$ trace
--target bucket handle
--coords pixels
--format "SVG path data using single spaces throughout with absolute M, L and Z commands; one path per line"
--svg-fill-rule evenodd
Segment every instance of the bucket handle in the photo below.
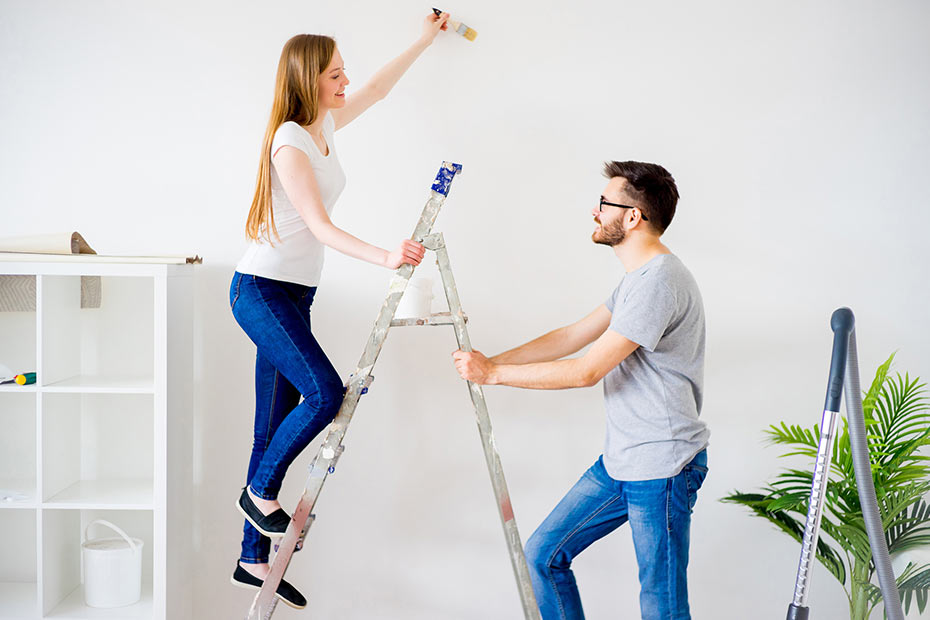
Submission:
M 96 519 L 88 524 L 85 529 L 82 544 L 88 541 L 88 529 L 95 524 L 100 524 L 110 528 L 125 539 L 134 553 L 137 553 L 138 547 L 134 541 L 121 529 L 117 526 L 110 522 L 102 519 Z

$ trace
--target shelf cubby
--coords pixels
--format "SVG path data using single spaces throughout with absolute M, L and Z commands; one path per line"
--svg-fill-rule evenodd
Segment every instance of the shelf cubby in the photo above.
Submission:
M 44 617 L 62 619 L 148 619 L 152 617 L 153 565 L 153 511 L 81 510 L 53 510 L 43 510 L 43 580 L 42 606 Z M 92 608 L 85 604 L 82 576 L 81 545 L 86 526 L 96 519 L 103 519 L 116 525 L 131 537 L 143 540 L 142 557 L 142 598 L 136 604 L 115 608 Z M 93 525 L 89 531 L 90 538 L 116 538 L 119 534 L 99 525 Z
M 42 387 L 54 391 L 77 392 L 94 392 L 151 393 L 154 389 L 154 281 L 153 277 L 100 276 L 100 303 L 98 307 L 81 307 L 82 276 L 72 275 L 50 275 L 41 277 L 40 295 L 42 346 L 42 367 L 39 377 Z
M 25 618 L 34 617 L 38 610 L 37 601 L 37 558 L 36 547 L 37 511 L 33 509 L 0 510 L 0 545 L 3 560 L 0 564 L 0 618 Z
M 153 508 L 154 446 L 153 396 L 141 394 L 42 393 L 43 507 L 80 509 L 115 508 L 144 510 Z
M 15 393 L 11 392 L 0 392 L 0 470 L 0 510 L 8 508 L 35 508 L 37 499 L 36 484 L 36 392 Z
M 37 371 L 37 349 L 36 345 L 37 323 L 36 300 L 36 275 L 0 275 L 0 365 L 5 366 L 13 373 L 20 374 Z M 34 391 L 34 388 L 12 384 L 0 385 L 0 393 L 8 392 Z M 3 404 L 0 400 L 0 411 Z

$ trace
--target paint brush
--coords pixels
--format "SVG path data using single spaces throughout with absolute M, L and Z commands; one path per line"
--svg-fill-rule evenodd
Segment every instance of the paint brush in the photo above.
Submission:
M 447 23 L 451 29 L 469 41 L 474 41 L 477 36 L 477 32 L 459 21 L 455 21 L 450 19 Z M 432 10 L 437 16 L 441 16 L 442 11 L 434 7 Z

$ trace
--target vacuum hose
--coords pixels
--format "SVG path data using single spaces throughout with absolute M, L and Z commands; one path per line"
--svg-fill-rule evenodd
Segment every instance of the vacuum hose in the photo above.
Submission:
M 887 620 L 904 620 L 900 596 L 892 568 L 881 519 L 877 504 L 870 463 L 862 403 L 858 366 L 855 332 L 854 327 L 849 335 L 848 360 L 846 366 L 846 385 L 845 396 L 852 456 L 862 511 L 886 613 Z M 845 310 L 852 318 L 852 312 L 846 308 L 835 311 L 834 315 Z

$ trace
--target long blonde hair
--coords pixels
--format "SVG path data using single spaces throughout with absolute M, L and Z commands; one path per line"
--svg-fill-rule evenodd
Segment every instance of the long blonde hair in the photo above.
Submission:
M 261 156 L 255 192 L 246 224 L 246 234 L 249 239 L 259 242 L 263 237 L 272 243 L 272 235 L 279 239 L 273 218 L 271 188 L 271 150 L 274 133 L 283 122 L 293 121 L 305 127 L 317 119 L 319 112 L 318 79 L 332 60 L 336 46 L 335 40 L 328 36 L 307 34 L 299 34 L 287 41 L 281 53 L 276 76 L 273 106 L 262 144 Z

